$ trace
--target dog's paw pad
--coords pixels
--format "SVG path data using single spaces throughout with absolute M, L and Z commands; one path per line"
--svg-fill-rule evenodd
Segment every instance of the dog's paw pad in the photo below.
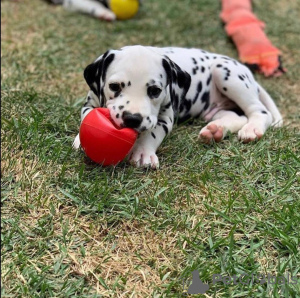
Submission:
M 209 124 L 200 130 L 199 137 L 198 137 L 200 141 L 206 143 L 210 143 L 214 140 L 215 142 L 219 142 L 223 139 L 224 133 L 224 129 L 222 126 L 218 126 L 218 125 L 214 123 L 211 123 Z
M 243 143 L 247 143 L 255 141 L 261 139 L 264 133 L 261 129 L 252 124 L 246 124 L 238 133 L 238 137 Z

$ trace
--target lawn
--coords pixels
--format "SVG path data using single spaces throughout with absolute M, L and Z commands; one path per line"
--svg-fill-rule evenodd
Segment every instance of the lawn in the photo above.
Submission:
M 266 32 L 273 43 L 282 50 L 282 61 L 289 72 L 280 77 L 267 78 L 255 73 L 257 80 L 269 91 L 284 116 L 285 126 L 279 129 L 270 129 L 260 141 L 249 144 L 241 144 L 235 135 L 231 135 L 219 144 L 208 145 L 197 143 L 197 135 L 204 122 L 179 125 L 163 143 L 158 152 L 161 166 L 158 171 L 137 169 L 123 162 L 115 167 L 103 168 L 88 161 L 82 153 L 71 150 L 72 141 L 78 132 L 81 107 L 88 89 L 82 75 L 84 67 L 108 49 L 133 44 L 168 46 L 198 47 L 237 58 L 236 48 L 226 36 L 218 15 L 221 7 L 219 1 L 197 0 L 164 1 L 145 0 L 138 14 L 133 20 L 108 23 L 83 15 L 69 12 L 39 0 L 1 1 L 1 103 L 1 190 L 2 221 L 1 243 L 1 297 L 180 297 L 183 293 L 182 281 L 191 278 L 193 270 L 198 270 L 200 279 L 211 287 L 204 297 L 300 297 L 300 189 L 299 185 L 300 165 L 299 133 L 300 75 L 300 2 L 296 0 L 254 0 L 254 12 L 267 24 Z M 246 274 L 256 276 L 260 274 L 295 276 L 297 283 L 285 282 L 285 285 L 254 282 L 244 285 L 240 283 L 212 284 L 214 274 L 229 276 Z

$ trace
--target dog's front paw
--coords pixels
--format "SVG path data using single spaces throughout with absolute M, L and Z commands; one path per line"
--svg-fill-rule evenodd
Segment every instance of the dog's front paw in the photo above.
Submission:
M 80 147 L 80 143 L 81 145 L 80 141 L 79 134 L 75 137 L 73 144 L 72 145 L 73 149 L 78 150 Z
M 147 168 L 150 167 L 153 169 L 158 169 L 159 167 L 159 161 L 157 156 L 154 151 L 148 150 L 144 148 L 136 148 L 132 153 L 129 158 L 129 162 L 134 166 L 139 167 L 143 167 Z

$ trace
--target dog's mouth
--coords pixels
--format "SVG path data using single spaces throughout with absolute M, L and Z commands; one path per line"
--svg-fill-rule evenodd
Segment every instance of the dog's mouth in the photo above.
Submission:
M 120 126 L 120 128 L 127 128 L 132 129 L 139 133 L 139 134 L 147 130 L 146 126 L 142 126 L 137 128 L 132 128 L 127 126 L 123 123 L 121 123 Z
M 111 122 L 112 122 L 114 126 L 118 129 L 122 129 L 127 128 L 135 130 L 139 134 L 144 132 L 150 129 L 150 128 L 145 125 L 143 120 L 139 120 L 142 122 L 139 124 L 137 124 L 134 120 L 130 122 L 126 121 L 128 122 L 127 125 L 122 117 L 121 119 L 122 115 L 118 116 L 118 114 L 115 115 L 114 112 L 112 113 L 110 113 Z M 138 125 L 140 126 L 137 126 Z

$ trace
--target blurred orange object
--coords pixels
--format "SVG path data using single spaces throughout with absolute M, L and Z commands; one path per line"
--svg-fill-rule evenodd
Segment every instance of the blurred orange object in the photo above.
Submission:
M 266 76 L 278 76 L 287 71 L 281 65 L 280 52 L 270 41 L 263 30 L 266 25 L 253 14 L 251 4 L 251 0 L 222 0 L 222 11 L 220 15 L 221 18 L 226 25 L 225 29 L 227 33 L 232 39 L 238 50 L 240 60 L 251 68 L 260 71 Z

